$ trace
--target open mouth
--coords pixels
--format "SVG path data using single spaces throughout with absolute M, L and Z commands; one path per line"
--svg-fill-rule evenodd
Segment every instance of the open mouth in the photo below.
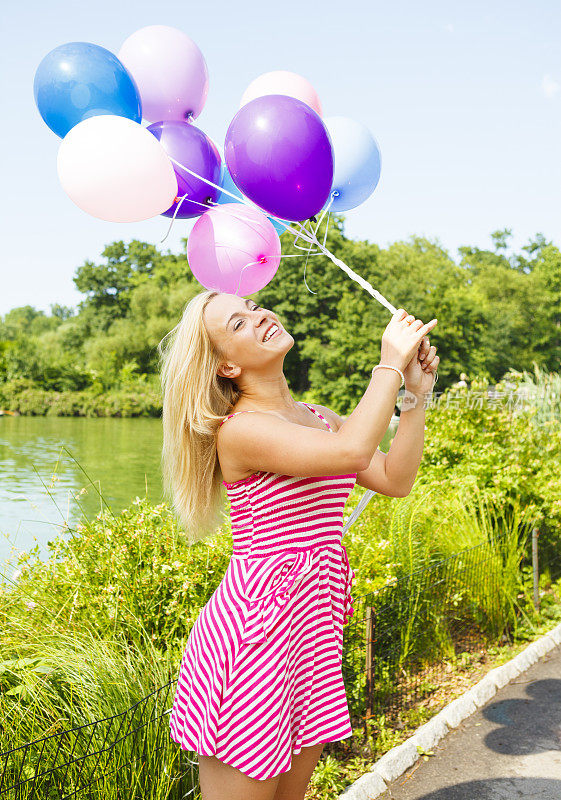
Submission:
M 265 343 L 275 336 L 280 333 L 281 329 L 276 323 L 272 323 L 267 330 L 263 339 L 263 343 Z

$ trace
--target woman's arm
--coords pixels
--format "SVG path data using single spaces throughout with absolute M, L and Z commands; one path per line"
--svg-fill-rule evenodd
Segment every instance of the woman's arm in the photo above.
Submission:
M 359 485 L 383 495 L 394 497 L 398 497 L 405 496 L 408 492 L 403 493 L 400 482 L 395 480 L 395 476 L 389 477 L 387 471 L 387 462 L 390 457 L 391 447 L 388 455 L 378 448 L 375 452 L 367 468 L 358 472 L 356 482 Z M 315 404 L 310 404 L 325 417 L 333 429 L 337 431 L 346 419 L 329 408 Z
M 398 427 L 387 454 L 377 448 L 367 468 L 357 473 L 357 484 L 380 494 L 395 497 L 403 497 L 409 494 L 416 478 L 420 464 L 424 445 L 425 413 L 423 396 L 415 395 L 416 403 L 407 403 L 407 411 L 402 410 L 399 420 Z M 346 419 L 327 407 L 313 404 L 314 408 L 324 415 L 334 430 L 338 430 Z M 408 392 L 408 398 L 413 398 L 413 393 Z
M 416 397 L 416 404 L 407 404 L 407 410 L 402 406 L 396 433 L 392 440 L 386 459 L 386 474 L 391 485 L 399 489 L 397 496 L 407 496 L 410 492 L 415 481 L 423 454 L 425 430 L 425 417 L 424 396 L 407 392 L 409 398 Z
M 404 371 L 406 388 L 401 409 L 397 431 L 387 454 L 377 449 L 367 468 L 357 473 L 357 483 L 364 487 L 389 496 L 403 497 L 409 494 L 416 478 L 422 457 L 424 443 L 425 421 L 425 398 L 429 396 L 434 385 L 434 376 L 441 359 L 436 353 L 436 347 L 430 344 L 428 337 L 424 337 L 418 352 L 414 354 Z M 346 424 L 346 420 L 328 408 L 317 407 L 320 412 L 324 414 L 333 427 L 339 430 Z
M 400 381 L 399 376 L 394 370 L 380 369 L 373 373 L 367 388 L 357 405 L 335 434 L 307 426 L 297 425 L 269 413 L 242 414 L 218 429 L 217 444 L 233 465 L 242 472 L 263 470 L 305 477 L 362 472 L 367 470 L 387 429 L 393 413 Z M 382 338 L 381 363 L 405 368 L 418 349 L 423 337 L 437 324 L 436 318 L 424 326 L 420 320 L 410 321 L 403 309 L 398 309 L 386 329 Z

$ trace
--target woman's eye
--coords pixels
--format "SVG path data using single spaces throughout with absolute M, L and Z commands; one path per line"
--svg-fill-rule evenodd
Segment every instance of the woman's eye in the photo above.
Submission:
M 244 320 L 242 319 L 234 325 L 234 330 L 237 330 L 243 324 Z M 259 305 L 255 305 L 251 310 L 255 310 L 261 308 Z

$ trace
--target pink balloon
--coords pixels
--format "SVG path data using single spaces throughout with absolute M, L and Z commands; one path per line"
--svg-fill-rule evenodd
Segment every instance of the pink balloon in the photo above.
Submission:
M 189 265 L 195 277 L 204 287 L 245 297 L 261 289 L 271 281 L 280 265 L 281 246 L 278 234 L 269 219 L 259 210 L 237 203 L 216 205 L 202 214 L 194 225 L 188 238 L 187 253 Z
M 141 98 L 143 118 L 152 123 L 169 120 L 191 121 L 201 113 L 206 101 L 208 90 L 208 72 L 206 62 L 198 46 L 183 31 L 164 25 L 152 25 L 140 29 L 127 38 L 120 49 L 118 57 L 136 81 Z
M 245 91 L 241 99 L 240 107 L 257 98 L 265 95 L 278 94 L 291 96 L 306 103 L 322 117 L 322 109 L 320 100 L 314 88 L 304 77 L 292 72 L 279 70 L 263 74 L 254 80 Z

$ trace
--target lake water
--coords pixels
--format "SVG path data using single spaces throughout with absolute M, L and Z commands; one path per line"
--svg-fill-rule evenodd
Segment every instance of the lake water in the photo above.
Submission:
M 0 582 L 11 578 L 15 568 L 11 566 L 15 553 L 39 546 L 42 557 L 46 554 L 46 543 L 60 532 L 65 520 L 71 528 L 84 516 L 93 517 L 101 508 L 100 492 L 116 514 L 137 497 L 147 495 L 152 502 L 160 502 L 163 498 L 160 462 L 162 434 L 161 419 L 150 419 L 35 417 L 16 417 L 0 417 Z M 380 448 L 387 451 L 397 421 L 395 417 Z
M 47 541 L 57 535 L 65 519 L 72 528 L 82 516 L 93 517 L 101 508 L 100 492 L 113 510 L 118 512 L 138 496 L 147 495 L 154 502 L 160 502 L 163 496 L 160 465 L 161 441 L 161 421 L 157 419 L 34 417 L 0 417 L 0 572 L 11 577 L 12 572 L 6 562 L 14 551 L 29 550 L 39 544 L 43 553 Z

